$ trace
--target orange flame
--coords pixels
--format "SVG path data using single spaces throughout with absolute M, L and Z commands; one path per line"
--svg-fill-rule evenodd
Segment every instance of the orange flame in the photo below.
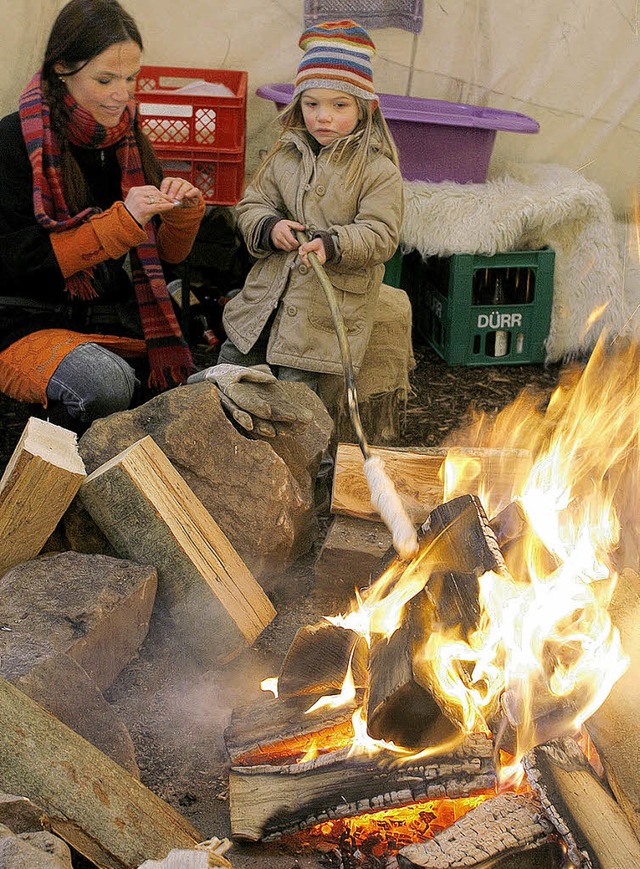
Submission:
M 568 369 L 545 407 L 540 397 L 526 391 L 492 421 L 479 415 L 466 435 L 466 443 L 499 451 L 518 450 L 530 453 L 531 470 L 508 497 L 520 500 L 529 527 L 525 537 L 509 556 L 504 570 L 485 573 L 479 580 L 480 617 L 469 636 L 455 629 L 442 630 L 436 625 L 413 663 L 428 667 L 437 677 L 438 690 L 449 705 L 456 707 L 464 730 L 492 731 L 497 716 L 515 732 L 514 759 L 504 772 L 514 774 L 520 757 L 536 743 L 546 727 L 557 728 L 553 735 L 576 732 L 601 704 L 629 664 L 607 610 L 617 579 L 615 560 L 621 537 L 620 510 L 632 525 L 636 512 L 624 508 L 635 496 L 640 478 L 640 350 L 635 344 L 609 346 L 603 336 L 584 369 Z M 429 583 L 428 560 L 421 552 L 408 566 L 394 564 L 360 597 L 351 613 L 329 618 L 332 623 L 359 632 L 371 644 L 373 637 L 389 637 L 401 624 L 405 605 Z M 492 517 L 492 480 L 483 476 L 482 466 L 463 458 L 458 467 L 452 450 L 444 474 L 447 490 L 459 488 L 461 478 Z M 368 750 L 391 748 L 367 737 L 363 710 L 354 719 L 355 739 Z

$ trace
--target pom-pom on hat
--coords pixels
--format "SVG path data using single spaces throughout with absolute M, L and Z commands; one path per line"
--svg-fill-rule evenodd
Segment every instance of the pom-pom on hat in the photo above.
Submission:
M 352 20 L 343 20 L 320 23 L 305 30 L 299 40 L 299 45 L 305 53 L 300 63 L 295 80 L 294 97 L 306 89 L 315 88 L 328 88 L 342 91 L 367 100 L 377 99 L 374 88 L 371 61 L 376 52 L 375 46 L 368 34 L 362 27 Z

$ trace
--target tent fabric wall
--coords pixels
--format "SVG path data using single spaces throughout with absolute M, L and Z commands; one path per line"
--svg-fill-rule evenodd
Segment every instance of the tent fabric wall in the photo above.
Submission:
M 393 28 L 370 31 L 379 49 L 373 67 L 378 91 L 465 102 L 522 112 L 536 118 L 542 127 L 536 136 L 498 132 L 493 157 L 512 161 L 560 164 L 578 171 L 604 188 L 623 226 L 632 213 L 637 184 L 640 147 L 640 78 L 638 71 L 640 24 L 637 0 L 462 0 L 442 0 L 424 3 L 424 22 L 420 35 Z M 156 64 L 249 70 L 247 168 L 253 172 L 263 151 L 276 138 L 275 107 L 254 95 L 260 84 L 292 80 L 301 54 L 296 44 L 303 26 L 304 0 L 239 0 L 234 4 L 213 0 L 187 0 L 179 11 L 172 0 L 122 0 L 139 23 L 145 42 L 145 62 Z M 0 96 L 0 111 L 13 109 L 18 94 L 39 62 L 49 27 L 65 0 L 0 0 L 4 36 Z

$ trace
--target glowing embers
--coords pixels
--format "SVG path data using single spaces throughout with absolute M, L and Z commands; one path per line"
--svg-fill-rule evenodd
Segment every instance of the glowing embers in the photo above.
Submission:
M 293 847 L 305 847 L 311 850 L 325 853 L 335 851 L 343 858 L 351 858 L 354 863 L 370 861 L 372 857 L 380 858 L 396 853 L 405 846 L 431 838 L 439 832 L 449 827 L 468 812 L 488 799 L 494 793 L 466 798 L 422 801 L 399 809 L 385 809 L 342 819 L 324 820 L 293 837 L 285 837 L 282 844 Z

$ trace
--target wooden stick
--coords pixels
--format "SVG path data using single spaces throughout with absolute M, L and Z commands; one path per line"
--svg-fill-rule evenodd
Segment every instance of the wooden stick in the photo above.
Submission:
M 392 534 L 394 545 L 399 555 L 408 560 L 416 554 L 418 546 L 416 529 L 406 512 L 393 483 L 387 474 L 380 456 L 371 453 L 362 425 L 359 412 L 354 369 L 344 321 L 340 308 L 337 302 L 334 289 L 315 253 L 310 252 L 307 257 L 323 289 L 329 306 L 341 353 L 348 410 L 357 440 L 364 458 L 364 470 L 371 492 L 371 501 Z M 304 244 L 307 240 L 302 232 L 296 231 L 296 235 L 300 244 Z

